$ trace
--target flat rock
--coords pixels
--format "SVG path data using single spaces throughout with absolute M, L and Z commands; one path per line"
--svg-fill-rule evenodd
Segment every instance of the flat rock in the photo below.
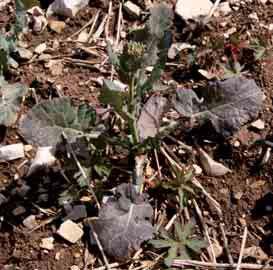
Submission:
M 21 143 L 17 143 L 19 144 L 13 144 L 0 147 L 0 160 L 8 161 L 17 159 L 22 158 L 25 156 L 24 151 L 24 145 Z
M 198 1 L 186 0 L 178 0 L 176 3 L 175 9 L 175 13 L 183 19 L 185 20 L 192 19 L 198 19 L 199 17 L 208 15 L 213 5 L 211 1 L 207 0 Z
M 41 239 L 40 247 L 43 249 L 49 250 L 53 250 L 54 248 L 54 238 L 52 237 L 47 237 L 49 238 L 45 238 Z
M 83 231 L 80 227 L 79 225 L 70 220 L 68 220 L 63 223 L 62 223 L 57 232 L 57 234 L 66 240 L 71 243 L 76 243 L 83 235 Z

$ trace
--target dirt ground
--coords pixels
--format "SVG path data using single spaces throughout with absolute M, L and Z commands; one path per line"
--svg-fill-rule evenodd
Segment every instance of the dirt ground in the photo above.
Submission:
M 244 225 L 248 225 L 249 232 L 246 246 L 260 246 L 267 255 L 269 259 L 273 259 L 273 236 L 272 232 L 273 196 L 273 178 L 272 155 L 266 164 L 261 167 L 257 165 L 261 156 L 260 147 L 252 146 L 253 142 L 260 139 L 272 140 L 273 132 L 273 54 L 272 50 L 273 40 L 273 32 L 261 26 L 273 23 L 273 3 L 265 6 L 258 1 L 252 1 L 231 12 L 228 16 L 213 17 L 210 23 L 197 33 L 187 30 L 179 18 L 175 17 L 173 31 L 173 42 L 189 42 L 196 45 L 200 54 L 197 58 L 195 66 L 188 69 L 186 58 L 188 52 L 181 52 L 179 56 L 168 64 L 163 78 L 168 80 L 173 79 L 183 87 L 188 87 L 204 84 L 207 80 L 196 71 L 200 68 L 207 70 L 222 62 L 225 51 L 222 45 L 217 48 L 217 43 L 223 39 L 223 34 L 227 32 L 231 27 L 235 27 L 241 40 L 246 40 L 249 36 L 262 39 L 267 47 L 267 54 L 260 61 L 253 61 L 252 57 L 247 49 L 242 49 L 240 58 L 248 72 L 247 76 L 254 79 L 261 88 L 265 95 L 264 107 L 259 117 L 265 122 L 265 128 L 259 131 L 252 129 L 247 125 L 227 141 L 205 141 L 201 139 L 207 135 L 197 138 L 199 144 L 216 159 L 229 167 L 233 172 L 223 177 L 210 177 L 202 175 L 198 178 L 207 191 L 219 202 L 224 215 L 221 221 L 213 208 L 204 200 L 201 204 L 205 219 L 210 226 L 216 230 L 221 222 L 225 223 L 227 236 L 230 244 L 230 250 L 235 260 L 239 255 Z M 35 59 L 31 62 L 22 62 L 18 69 L 12 71 L 9 75 L 12 82 L 23 82 L 35 89 L 35 96 L 30 97 L 25 101 L 23 110 L 26 110 L 38 101 L 63 95 L 69 96 L 76 100 L 98 106 L 99 84 L 95 81 L 100 77 L 110 77 L 110 72 L 97 69 L 96 64 L 106 60 L 100 52 L 104 48 L 96 45 L 97 56 L 86 54 L 78 49 L 78 43 L 67 40 L 70 36 L 84 26 L 97 11 L 101 10 L 102 14 L 107 14 L 107 7 L 100 1 L 92 2 L 91 5 L 82 11 L 74 18 L 66 20 L 66 27 L 60 35 L 47 28 L 40 34 L 27 34 L 27 44 L 30 49 L 45 41 L 50 49 L 55 41 L 60 45 L 55 49 L 51 49 L 50 54 L 56 59 L 70 58 L 86 60 L 92 63 L 85 67 L 80 66 L 70 61 L 62 61 L 62 71 L 57 75 L 52 74 L 42 61 Z M 7 222 L 2 224 L 0 220 L 0 269 L 41 270 L 65 270 L 74 265 L 84 270 L 84 258 L 85 247 L 83 241 L 72 245 L 61 239 L 55 242 L 55 249 L 50 251 L 43 250 L 39 247 L 41 239 L 55 234 L 58 222 L 45 225 L 32 232 L 26 232 L 21 221 L 30 214 L 38 213 L 32 202 L 20 199 L 12 201 L 5 209 L 0 209 L 0 217 L 4 215 Z M 15 188 L 22 186 L 21 177 L 24 173 L 24 168 L 19 161 L 0 163 L 0 191 L 10 192 Z M 25 142 L 15 128 L 5 129 L 1 127 L 1 144 Z M 14 20 L 13 9 L 9 6 L 1 11 L 0 22 L 0 28 L 4 27 L 8 29 Z M 11 213 L 15 207 L 24 204 L 28 212 L 18 217 L 14 217 Z M 113 7 L 114 18 L 110 25 L 111 33 L 115 34 L 116 28 L 116 17 L 118 10 L 118 3 L 114 3 Z M 55 197 L 53 193 L 51 203 L 42 207 L 57 210 L 54 206 Z M 253 12 L 257 13 L 259 21 L 254 21 L 248 17 Z M 125 17 L 126 27 L 138 23 Z M 180 138 L 187 140 L 186 134 L 179 134 Z M 258 262 L 253 257 L 249 262 Z M 205 215 L 208 211 L 211 215 Z M 218 261 L 222 260 L 221 256 Z

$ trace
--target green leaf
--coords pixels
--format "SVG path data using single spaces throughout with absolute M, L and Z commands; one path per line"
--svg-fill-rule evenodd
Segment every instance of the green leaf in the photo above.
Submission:
M 0 76 L 0 125 L 9 126 L 13 125 L 16 122 L 17 118 L 17 114 L 20 108 L 23 96 L 27 95 L 28 89 L 28 88 L 20 83 L 10 84 L 4 80 L 4 78 Z
M 169 267 L 171 266 L 173 261 L 177 256 L 177 247 L 172 247 L 168 250 L 168 254 L 164 261 L 165 264 Z
M 111 166 L 110 164 L 105 164 L 107 163 L 103 164 L 101 163 L 99 164 L 95 164 L 94 169 L 99 176 L 104 177 L 109 177 L 111 172 L 112 167 Z
M 64 97 L 66 98 L 58 98 L 42 102 L 36 105 L 21 119 L 19 127 L 21 133 L 28 142 L 32 144 L 36 144 L 40 146 L 49 146 L 56 147 L 62 140 L 61 136 L 63 132 L 66 134 L 70 143 L 75 142 L 78 137 L 88 136 L 90 134 L 96 131 L 95 122 L 95 111 L 92 107 L 86 106 L 74 107 L 71 103 L 71 99 Z
M 122 112 L 122 110 L 125 100 L 127 94 L 124 92 L 123 92 L 121 88 L 113 82 L 105 79 L 103 82 L 103 86 L 102 91 L 99 98 L 100 102 L 101 102 L 106 105 L 108 105 L 108 104 L 114 107 L 117 112 Z
M 151 240 L 148 242 L 154 246 L 154 247 L 159 249 L 160 248 L 167 248 L 172 246 L 175 242 L 170 240 Z
M 196 239 L 191 239 L 186 242 L 186 245 L 188 248 L 196 253 L 200 253 L 202 248 L 203 248 L 207 247 L 207 245 L 205 241 Z

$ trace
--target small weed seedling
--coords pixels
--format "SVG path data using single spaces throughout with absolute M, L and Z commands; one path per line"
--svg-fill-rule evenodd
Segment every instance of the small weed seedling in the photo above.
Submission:
M 173 259 L 191 259 L 193 254 L 197 254 L 200 253 L 201 249 L 207 246 L 205 242 L 201 240 L 192 237 L 193 224 L 189 223 L 183 226 L 177 222 L 174 225 L 174 236 L 172 237 L 165 231 L 161 232 L 160 237 L 163 239 L 155 240 L 151 240 L 150 242 L 154 247 L 159 249 L 164 248 L 168 248 L 168 254 L 165 259 L 164 262 L 166 266 L 171 267 Z

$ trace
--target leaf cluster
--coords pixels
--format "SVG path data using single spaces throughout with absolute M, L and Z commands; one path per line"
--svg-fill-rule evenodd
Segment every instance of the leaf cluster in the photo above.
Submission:
M 170 190 L 174 192 L 178 195 L 178 201 L 180 209 L 183 209 L 190 195 L 194 195 L 195 194 L 194 189 L 194 187 L 192 183 L 192 179 L 194 175 L 193 169 L 186 169 L 183 171 L 180 170 L 174 166 L 173 165 L 172 170 L 174 177 L 173 179 L 167 182 L 163 182 L 162 185 L 163 188 Z
M 124 47 L 122 53 L 115 53 L 109 42 L 107 48 L 110 61 L 118 74 L 121 81 L 131 87 L 135 87 L 134 96 L 136 98 L 141 98 L 147 91 L 152 90 L 155 83 L 159 80 L 166 61 L 168 47 L 170 46 L 170 34 L 169 30 L 172 20 L 172 11 L 164 5 L 155 5 L 151 10 L 151 15 L 145 27 L 130 31 L 128 43 Z M 100 101 L 105 104 L 109 104 L 113 106 L 115 110 L 128 120 L 128 111 L 125 105 L 129 103 L 131 98 L 129 92 L 122 90 L 118 85 L 113 82 L 108 80 L 104 80 L 102 92 L 100 97 Z M 152 66 L 153 69 L 149 77 L 146 74 L 146 68 Z
M 148 241 L 155 247 L 159 249 L 164 248 L 168 248 L 168 253 L 164 261 L 165 265 L 169 267 L 171 266 L 174 259 L 191 259 L 193 254 L 199 254 L 202 248 L 205 248 L 207 245 L 205 241 L 192 237 L 193 223 L 188 223 L 183 226 L 177 222 L 174 225 L 174 236 L 172 237 L 164 230 L 160 235 L 161 239 Z

